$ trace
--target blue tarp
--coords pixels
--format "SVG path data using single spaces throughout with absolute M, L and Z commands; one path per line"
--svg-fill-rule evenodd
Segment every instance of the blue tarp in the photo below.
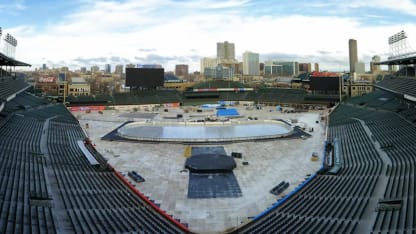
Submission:
M 240 115 L 236 109 L 235 108 L 232 108 L 228 109 L 217 109 L 217 112 L 216 114 L 219 118 L 220 116 L 223 117 L 233 117 L 240 116 Z

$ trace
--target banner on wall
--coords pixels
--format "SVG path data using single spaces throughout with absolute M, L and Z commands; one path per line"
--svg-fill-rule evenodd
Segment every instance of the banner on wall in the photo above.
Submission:
M 77 106 L 73 107 L 69 107 L 70 111 L 84 111 L 91 110 L 100 111 L 105 110 L 105 106 Z
M 166 103 L 162 105 L 165 107 L 173 108 L 180 107 L 180 103 L 178 102 L 176 103 Z

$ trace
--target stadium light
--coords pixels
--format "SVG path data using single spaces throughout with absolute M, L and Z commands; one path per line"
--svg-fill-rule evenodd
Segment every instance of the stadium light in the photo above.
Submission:
M 407 40 L 407 36 L 406 32 L 402 30 L 402 31 L 399 32 L 389 37 L 388 40 L 389 45 L 390 55 L 388 58 L 389 60 L 393 59 L 402 58 L 413 56 L 416 54 L 416 53 L 411 47 Z
M 407 34 L 403 30 L 398 33 L 394 34 L 394 35 L 389 37 L 388 40 L 388 42 L 390 45 L 405 39 L 407 38 Z
M 4 45 L 3 49 L 5 54 L 9 57 L 10 57 L 14 58 L 16 50 L 17 44 L 17 39 L 13 36 L 11 34 L 7 33 L 4 39 L 5 42 Z M 0 29 L 1 31 L 1 27 Z
M 8 33 L 7 32 L 6 37 L 4 40 L 11 45 L 15 47 L 17 46 L 17 42 L 16 38 L 11 35 Z

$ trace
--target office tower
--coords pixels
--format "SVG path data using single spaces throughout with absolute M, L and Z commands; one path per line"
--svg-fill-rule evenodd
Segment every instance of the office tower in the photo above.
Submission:
M 234 75 L 234 69 L 229 67 L 224 66 L 220 64 L 215 67 L 206 67 L 204 70 L 204 77 L 207 79 L 232 79 Z
M 119 75 L 123 74 L 123 65 L 119 65 L 121 64 L 115 66 L 115 72 L 113 73 L 117 74 L 121 74 Z
M 371 60 L 370 67 L 371 73 L 376 73 L 380 72 L 380 65 L 376 64 L 379 63 L 381 60 L 380 56 L 376 55 L 372 57 L 372 62 Z
M 104 72 L 107 73 L 111 73 L 111 65 L 109 64 L 105 64 L 105 67 Z
M 126 64 L 126 68 L 136 68 L 136 65 L 134 64 L 129 63 L 131 64 Z
M 311 64 L 309 63 L 299 63 L 299 72 L 306 72 L 310 73 L 311 71 Z
M 364 74 L 365 72 L 365 63 L 361 62 L 357 62 L 355 65 L 355 72 L 358 74 Z
M 178 64 L 176 65 L 175 66 L 175 75 L 179 77 L 183 77 L 188 75 L 188 69 L 189 69 L 187 64 Z
M 81 73 L 86 73 L 86 67 L 81 67 L 80 70 Z
M 97 66 L 92 66 L 91 69 L 91 73 L 94 73 L 99 72 L 99 67 Z
M 162 65 L 158 64 L 138 64 L 137 63 L 136 68 L 152 68 L 154 69 L 159 68 L 163 68 Z
M 264 70 L 264 74 L 267 76 L 273 77 L 278 76 L 293 76 L 298 74 L 299 72 L 299 66 L 298 62 L 289 62 L 271 61 L 271 60 L 265 62 Z
M 243 74 L 245 75 L 249 75 L 256 76 L 260 75 L 259 55 L 258 53 L 248 52 L 248 51 L 243 53 Z
M 357 41 L 353 39 L 350 39 L 349 42 L 349 58 L 350 72 L 352 73 L 356 72 L 356 70 L 355 66 L 358 61 L 357 43 Z
M 319 72 L 319 65 L 320 64 L 316 63 L 314 65 L 314 71 Z
M 219 61 L 219 63 L 225 63 L 234 62 L 235 60 L 235 48 L 234 43 L 230 43 L 227 41 L 223 42 L 218 42 L 217 45 L 217 58 Z
M 205 57 L 201 59 L 200 66 L 200 71 L 203 75 L 205 68 L 212 68 L 217 66 L 218 64 L 218 60 L 215 58 L 213 58 Z

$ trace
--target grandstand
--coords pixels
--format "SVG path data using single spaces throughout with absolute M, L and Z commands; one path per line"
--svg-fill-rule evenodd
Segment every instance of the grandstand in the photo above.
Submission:
M 161 210 L 151 201 L 136 189 L 118 172 L 110 166 L 102 156 L 87 139 L 85 133 L 71 113 L 61 104 L 51 104 L 47 101 L 24 91 L 30 86 L 22 80 L 7 76 L 2 76 L 0 88 L 2 107 L 0 114 L 0 182 L 1 186 L 0 195 L 0 233 L 77 233 L 81 232 L 90 233 L 94 232 L 109 233 L 133 232 L 142 233 L 181 233 L 188 232 L 187 227 Z M 99 165 L 92 165 L 85 156 L 82 148 L 77 145 L 79 141 L 83 142 L 90 155 L 94 157 Z
M 377 90 L 371 94 L 351 99 L 337 107 L 330 116 L 328 131 L 328 143 L 337 138 L 340 139 L 340 159 L 342 166 L 336 174 L 329 173 L 331 168 L 324 165 L 312 179 L 297 191 L 265 212 L 256 217 L 253 222 L 239 228 L 238 233 L 380 233 L 413 233 L 416 229 L 416 204 L 414 200 L 416 189 L 415 171 L 416 151 L 413 141 L 416 135 L 416 109 L 415 98 L 416 78 L 392 76 L 386 78 L 375 85 Z
M 415 79 L 416 78 L 406 78 L 390 77 L 386 77 L 386 78 L 376 84 L 376 88 L 383 89 L 390 92 L 395 93 L 402 96 L 406 98 L 416 98 L 416 90 L 414 85 Z

